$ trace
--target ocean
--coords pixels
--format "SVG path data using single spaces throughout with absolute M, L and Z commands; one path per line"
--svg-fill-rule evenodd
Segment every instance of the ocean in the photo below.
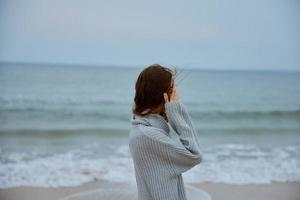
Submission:
M 133 162 L 130 156 L 128 145 L 129 129 L 133 102 L 135 81 L 142 68 L 103 67 L 93 66 L 36 64 L 18 64 L 0 63 L 0 189 L 19 186 L 33 186 L 48 187 L 73 186 L 96 180 L 106 180 L 114 182 L 135 182 Z M 192 183 L 210 182 L 240 184 L 300 181 L 300 71 L 276 71 L 200 70 L 184 69 L 178 78 L 177 87 L 183 103 L 189 112 L 199 136 L 204 159 L 202 163 L 183 174 L 185 182 Z

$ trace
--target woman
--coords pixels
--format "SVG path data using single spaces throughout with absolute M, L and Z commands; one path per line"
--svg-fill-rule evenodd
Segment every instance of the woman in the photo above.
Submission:
M 182 174 L 201 162 L 202 158 L 200 151 L 198 139 L 190 117 L 186 109 L 182 103 L 176 90 L 174 73 L 168 68 L 155 64 L 144 69 L 140 74 L 136 82 L 134 103 L 131 125 L 129 147 L 133 159 L 136 179 L 138 192 L 138 200 L 186 200 L 187 198 L 182 176 Z M 170 131 L 168 122 L 179 137 L 179 142 L 172 139 L 169 134 Z

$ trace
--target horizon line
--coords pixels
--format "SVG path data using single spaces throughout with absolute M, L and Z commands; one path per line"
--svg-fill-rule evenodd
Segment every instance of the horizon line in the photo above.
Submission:
M 145 67 L 147 66 L 129 65 L 106 64 L 97 64 L 85 63 L 87 64 L 81 63 L 71 63 L 65 62 L 67 63 L 59 62 L 44 62 L 24 61 L 10 61 L 0 60 L 0 64 L 7 64 L 14 65 L 12 64 L 29 65 L 42 65 L 63 66 L 71 66 L 78 67 L 83 66 L 90 67 L 109 68 L 130 69 L 140 69 Z M 180 67 L 176 65 L 171 65 L 169 67 L 174 67 L 181 69 L 189 70 L 210 71 L 259 71 L 264 72 L 262 71 L 279 72 L 300 72 L 300 69 L 276 69 L 264 68 L 260 69 L 256 68 L 252 69 L 246 68 L 248 69 L 229 68 L 225 69 L 217 68 L 202 68 L 184 67 Z M 151 64 L 160 64 L 155 62 Z M 168 65 L 163 65 L 162 63 L 162 66 L 164 66 L 168 67 Z

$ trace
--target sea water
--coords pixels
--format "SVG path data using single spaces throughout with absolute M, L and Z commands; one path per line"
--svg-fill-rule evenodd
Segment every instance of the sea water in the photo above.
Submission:
M 72 186 L 95 180 L 106 180 L 114 182 L 126 182 L 135 183 L 133 163 L 129 153 L 128 140 L 135 81 L 142 68 L 129 68 L 102 66 L 82 66 L 39 64 L 16 64 L 0 63 L 0 188 L 20 186 L 34 186 L 49 187 Z M 186 183 L 217 182 L 238 184 L 259 183 L 270 183 L 274 181 L 300 181 L 300 71 L 243 71 L 189 70 L 185 69 L 177 78 L 177 85 L 181 100 L 189 112 L 199 137 L 203 154 L 203 162 L 182 175 Z

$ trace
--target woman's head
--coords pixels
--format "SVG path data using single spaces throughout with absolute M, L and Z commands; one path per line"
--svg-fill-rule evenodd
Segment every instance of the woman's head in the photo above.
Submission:
M 172 92 L 172 88 L 174 83 L 174 78 L 175 72 L 168 68 L 162 66 L 158 64 L 153 64 L 143 70 L 139 75 L 136 82 L 135 88 L 135 92 L 133 112 L 135 114 L 143 116 L 156 109 L 164 105 L 164 98 L 163 93 L 167 92 L 170 96 L 170 92 Z

